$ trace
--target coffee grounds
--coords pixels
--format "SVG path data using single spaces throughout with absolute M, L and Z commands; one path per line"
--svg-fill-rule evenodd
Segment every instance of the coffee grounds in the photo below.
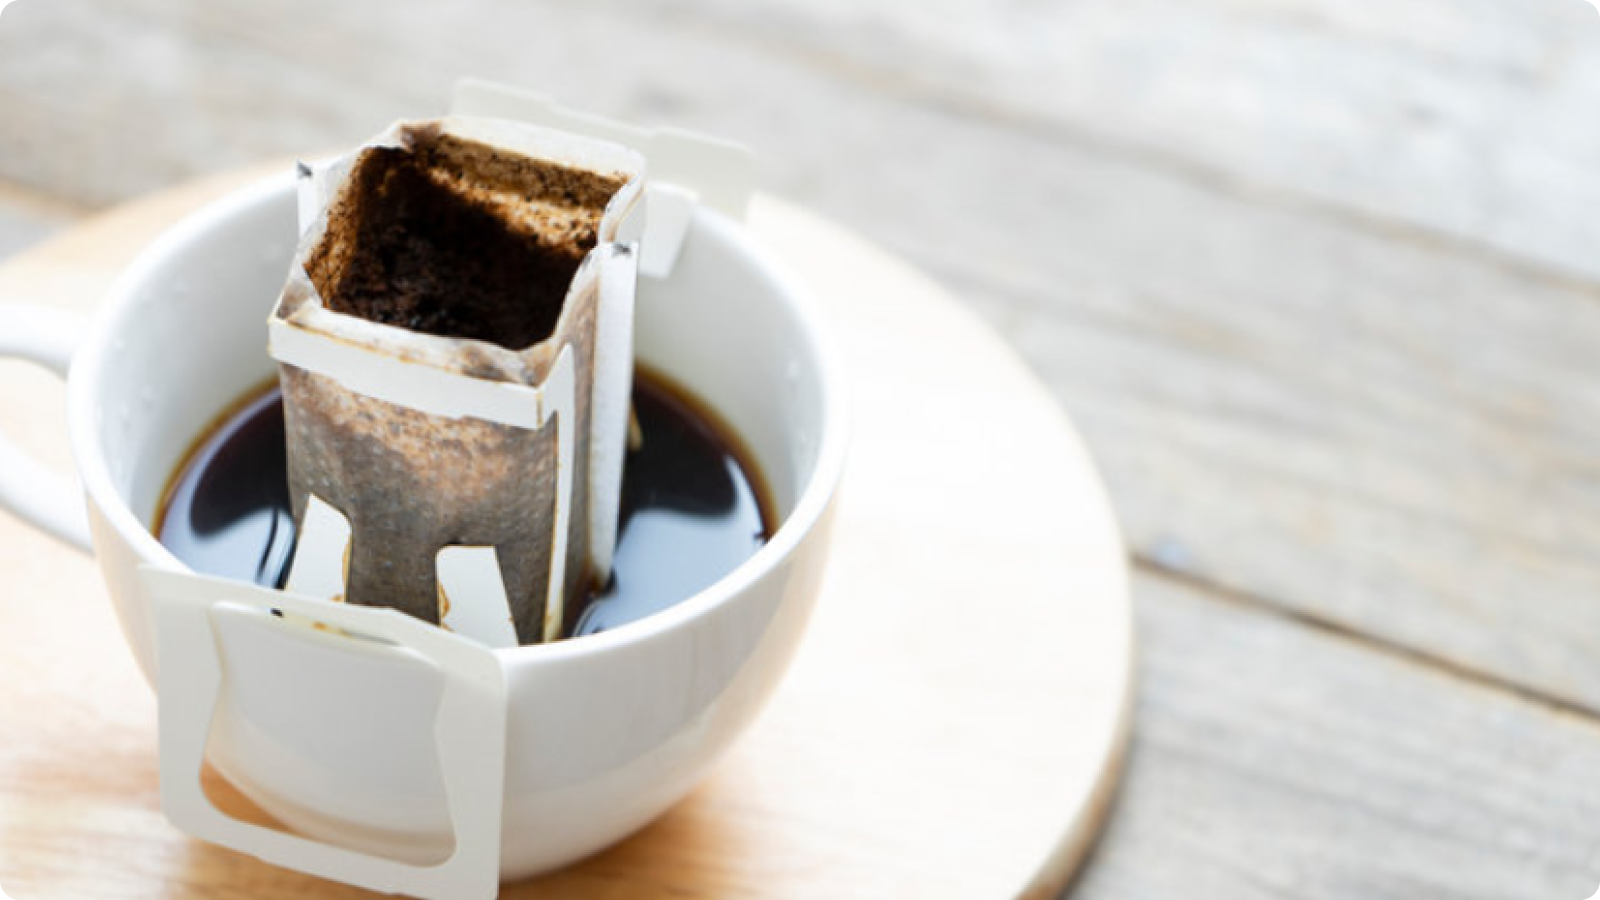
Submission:
M 535 345 L 553 334 L 573 274 L 594 244 L 606 200 L 622 185 L 620 179 L 503 153 L 429 129 L 407 130 L 405 147 L 363 150 L 352 171 L 350 187 L 330 212 L 327 233 L 306 264 L 307 272 L 330 310 L 435 336 L 484 340 L 515 351 Z

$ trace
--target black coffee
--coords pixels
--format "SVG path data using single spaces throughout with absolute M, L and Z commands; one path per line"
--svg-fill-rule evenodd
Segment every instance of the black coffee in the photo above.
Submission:
M 676 386 L 640 369 L 633 385 L 634 407 L 644 439 L 639 449 L 626 454 L 619 535 L 611 581 L 568 619 L 567 636 L 597 633 L 663 610 L 709 586 L 750 557 L 770 536 L 770 506 L 749 463 L 721 422 Z M 229 413 L 192 450 L 171 481 L 159 517 L 158 539 L 180 560 L 198 572 L 281 588 L 293 550 L 295 529 L 287 487 L 284 419 L 281 397 L 275 385 Z

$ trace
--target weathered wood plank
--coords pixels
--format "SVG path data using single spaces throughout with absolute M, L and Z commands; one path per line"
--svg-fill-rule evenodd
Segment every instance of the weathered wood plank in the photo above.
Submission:
M 5 139 L 0 145 L 0 176 L 85 206 L 104 206 L 190 177 L 330 143 L 332 139 L 351 140 L 386 123 L 403 108 L 392 90 L 366 90 L 356 78 L 333 82 L 316 72 L 303 71 L 267 47 L 213 36 L 196 21 L 196 11 L 171 6 L 160 19 L 105 2 L 23 2 L 8 8 L 0 34 L 0 109 L 5 115 Z M 279 21 L 280 32 L 293 22 Z
M 1031 274 L 999 240 L 944 263 L 943 271 L 978 291 L 1012 298 L 1010 334 L 1084 426 L 1101 457 L 1135 546 L 1152 562 L 1591 707 L 1600 699 L 1600 628 L 1592 604 L 1600 594 L 1596 418 L 1600 389 L 1590 359 L 1600 343 L 1600 309 L 1593 292 L 1534 283 L 1472 258 L 1400 245 L 1298 213 L 1269 211 L 1110 163 L 1058 155 L 1076 217 L 1056 217 L 1052 245 Z M 1019 217 L 1042 225 L 1051 215 L 1042 202 Z
M 1237 900 L 1413 900 L 1420 897 L 1483 898 L 1581 898 L 1600 885 L 1600 851 L 1593 839 L 1600 816 L 1600 725 L 1461 681 L 1364 647 L 1194 593 L 1147 573 L 1135 580 L 1143 647 L 1138 731 L 1123 793 L 1097 853 L 1071 896 L 1083 900 L 1192 897 Z
M 429 80 L 443 62 L 466 57 L 494 67 L 523 44 L 540 58 L 544 84 L 599 81 L 562 94 L 591 100 L 617 78 L 591 63 L 606 19 L 663 19 L 724 30 L 724 37 L 763 42 L 768 52 L 799 56 L 884 88 L 1043 128 L 1077 141 L 1107 142 L 1210 182 L 1243 181 L 1251 188 L 1401 222 L 1574 272 L 1600 274 L 1600 227 L 1587 212 L 1600 202 L 1600 132 L 1584 126 L 1600 98 L 1600 21 L 1581 0 L 1491 4 L 1462 0 L 1406 0 L 1376 5 L 1310 0 L 1153 0 L 1039 4 L 1022 2 L 919 4 L 888 0 L 865 3 L 701 0 L 691 5 L 638 2 L 598 13 L 498 10 L 493 23 L 474 4 L 444 12 L 370 13 L 360 3 L 338 13 L 296 3 L 257 11 L 243 4 L 188 6 L 177 29 L 156 29 L 124 9 L 96 8 L 96 15 L 16 7 L 12 18 L 71 20 L 92 51 L 108 51 L 97 35 L 133 36 L 121 53 L 159 62 L 151 76 L 111 86 L 88 107 L 103 117 L 111 106 L 134 110 L 124 126 L 141 133 L 137 111 L 154 81 L 204 68 L 206 86 L 173 85 L 197 106 L 225 105 L 242 73 L 281 60 L 329 59 L 354 78 L 338 92 L 318 91 L 315 75 L 282 66 L 266 108 L 250 107 L 266 127 L 250 136 L 274 152 L 292 151 L 300 129 L 343 117 L 379 121 L 402 109 L 392 99 L 406 91 L 412 101 L 439 96 Z M 206 147 L 205 125 L 144 135 L 193 165 L 240 160 Z M 183 40 L 219 25 L 241 38 L 249 21 L 257 47 L 243 56 L 216 56 L 206 43 Z M 30 79 L 28 95 L 37 101 L 83 102 L 81 78 L 57 81 L 68 93 Z M 120 184 L 110 170 L 95 170 L 78 190 L 97 197 Z M 405 46 L 407 67 L 396 68 L 390 48 Z M 327 36 L 344 31 L 363 35 L 356 43 Z M 360 79 L 361 71 L 384 71 L 384 79 Z
M 1395 0 L 1383 3 L 1343 3 L 1332 0 L 1103 0 L 1044 4 L 1022 0 L 925 4 L 900 0 L 699 0 L 689 15 L 788 55 L 801 55 L 871 85 L 1129 155 L 1221 189 L 1248 192 L 1260 202 L 1318 206 L 1382 228 L 1401 225 L 1590 278 L 1599 276 L 1600 130 L 1592 126 L 1600 99 L 1600 18 L 1586 0 L 1485 3 L 1478 0 Z M 660 9 L 657 0 L 638 0 L 634 8 Z

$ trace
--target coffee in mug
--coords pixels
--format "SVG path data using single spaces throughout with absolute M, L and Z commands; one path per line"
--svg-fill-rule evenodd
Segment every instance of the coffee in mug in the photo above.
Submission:
M 611 576 L 568 613 L 562 637 L 595 634 L 651 615 L 687 599 L 731 572 L 765 544 L 774 527 L 773 503 L 752 457 L 733 430 L 710 407 L 664 375 L 636 369 L 632 398 L 638 439 L 629 449 L 623 475 L 618 541 Z M 198 573 L 236 578 L 276 589 L 284 586 L 293 552 L 296 528 L 287 483 L 282 397 L 275 386 L 265 386 L 231 408 L 203 432 L 171 479 L 158 516 L 157 537 L 177 558 Z

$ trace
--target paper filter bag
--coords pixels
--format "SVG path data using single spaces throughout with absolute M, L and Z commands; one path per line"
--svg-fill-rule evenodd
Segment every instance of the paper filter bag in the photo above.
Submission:
M 289 486 L 299 523 L 313 496 L 344 516 L 351 532 L 344 581 L 347 602 L 393 607 L 427 621 L 450 625 L 452 604 L 485 601 L 451 595 L 440 587 L 440 561 L 454 549 L 477 548 L 464 558 L 497 567 L 517 643 L 556 639 L 596 582 L 608 576 L 614 547 L 632 371 L 632 318 L 644 161 L 619 145 L 499 119 L 452 117 L 435 121 L 399 123 L 357 151 L 324 167 L 301 167 L 301 240 L 288 282 L 269 321 L 271 353 L 278 362 L 286 417 Z

